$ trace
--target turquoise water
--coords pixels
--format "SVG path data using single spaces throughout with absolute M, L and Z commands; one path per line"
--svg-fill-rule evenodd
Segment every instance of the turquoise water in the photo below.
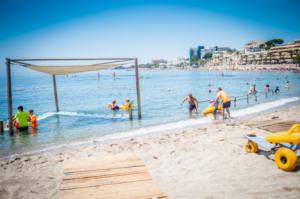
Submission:
M 102 71 L 99 81 L 96 73 L 86 73 L 68 77 L 62 76 L 57 76 L 59 102 L 61 113 L 54 114 L 55 108 L 51 76 L 38 73 L 22 73 L 13 71 L 13 100 L 14 112 L 18 105 L 23 105 L 26 110 L 33 108 L 40 119 L 38 131 L 21 133 L 10 136 L 6 133 L 0 136 L 0 156 L 42 149 L 59 145 L 88 140 L 110 134 L 115 134 L 119 132 L 189 119 L 187 105 L 180 106 L 180 102 L 190 91 L 201 101 L 215 98 L 215 89 L 220 86 L 234 98 L 234 96 L 245 96 L 251 84 L 256 84 L 258 91 L 262 91 L 265 84 L 269 83 L 272 88 L 279 86 L 281 90 L 280 94 L 269 94 L 267 98 L 264 93 L 259 93 L 256 101 L 254 96 L 250 96 L 248 105 L 245 98 L 237 101 L 237 107 L 232 107 L 233 110 L 240 109 L 257 104 L 300 95 L 300 75 L 286 72 L 225 72 L 223 77 L 220 72 L 163 70 L 140 70 L 140 77 L 142 105 L 142 120 L 137 120 L 137 111 L 134 111 L 134 120 L 130 122 L 128 114 L 124 111 L 112 112 L 106 108 L 108 103 L 115 98 L 119 104 L 123 103 L 127 97 L 136 101 L 134 71 L 122 70 L 114 70 L 117 75 L 115 80 L 112 76 L 112 70 Z M 7 121 L 6 80 L 1 75 L 0 86 L 0 119 Z M 286 79 L 290 81 L 291 88 L 288 90 L 284 88 Z M 200 110 L 209 105 L 208 102 L 201 102 Z M 203 117 L 199 114 L 191 116 L 196 118 Z M 208 86 L 210 84 L 211 94 Z

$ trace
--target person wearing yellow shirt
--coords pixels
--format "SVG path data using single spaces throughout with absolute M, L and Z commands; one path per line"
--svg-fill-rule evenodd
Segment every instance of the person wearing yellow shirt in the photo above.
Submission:
M 231 100 L 228 94 L 224 91 L 223 90 L 220 86 L 217 90 L 217 95 L 215 101 L 220 100 L 221 100 L 222 104 L 222 108 L 221 113 L 223 119 L 225 119 L 225 111 L 224 111 L 225 109 L 227 113 L 229 118 L 230 118 L 230 112 Z

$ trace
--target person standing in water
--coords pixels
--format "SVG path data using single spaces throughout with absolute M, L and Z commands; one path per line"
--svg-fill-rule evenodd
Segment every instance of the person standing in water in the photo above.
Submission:
M 225 109 L 227 113 L 229 118 L 231 118 L 230 116 L 230 112 L 231 100 L 228 94 L 224 92 L 222 88 L 220 86 L 217 90 L 217 95 L 215 100 L 213 101 L 216 101 L 221 100 L 222 104 L 222 109 L 221 114 L 223 119 L 225 119 Z
M 196 98 L 191 94 L 193 93 L 189 93 L 189 95 L 184 98 L 180 104 L 183 105 L 183 104 L 186 100 L 189 104 L 189 110 L 191 113 L 194 109 L 197 113 L 198 111 L 198 106 L 199 102 L 198 102 L 197 98 Z
M 290 87 L 290 85 L 289 81 L 286 81 L 286 83 L 285 87 L 288 91 Z
M 37 116 L 35 115 L 33 110 L 29 110 L 30 124 L 31 128 L 36 129 L 38 127 Z
M 250 95 L 251 94 L 255 95 L 257 93 L 256 86 L 254 83 L 253 86 L 249 89 L 248 94 Z
M 18 108 L 18 112 L 14 117 L 14 122 L 16 129 L 18 129 L 20 131 L 24 131 L 28 129 L 28 123 L 30 119 L 29 116 L 28 112 L 23 111 L 23 106 L 19 106 Z
M 270 85 L 268 84 L 266 84 L 264 88 L 264 92 L 266 93 L 270 92 Z
M 114 100 L 108 105 L 108 109 L 109 108 L 114 111 L 119 110 L 120 109 L 118 105 L 116 104 L 116 100 Z

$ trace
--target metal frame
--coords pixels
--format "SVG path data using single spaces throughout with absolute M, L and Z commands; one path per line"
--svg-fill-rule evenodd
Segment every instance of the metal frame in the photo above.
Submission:
M 12 102 L 13 104 L 12 93 L 11 68 L 11 64 L 23 65 L 24 66 L 29 65 L 29 64 L 25 62 L 45 61 L 108 61 L 119 62 L 134 61 L 135 67 L 136 86 L 136 90 L 138 109 L 138 117 L 140 120 L 142 116 L 141 111 L 141 99 L 140 94 L 139 71 L 138 58 L 68 58 L 46 59 L 12 59 L 6 58 L 6 63 L 7 85 L 7 91 L 8 107 L 9 125 L 9 129 L 10 133 L 13 133 L 13 126 L 12 121 L 13 117 Z M 56 111 L 58 112 L 59 110 L 58 96 L 57 93 L 56 76 L 52 74 L 53 84 L 53 90 L 54 94 Z

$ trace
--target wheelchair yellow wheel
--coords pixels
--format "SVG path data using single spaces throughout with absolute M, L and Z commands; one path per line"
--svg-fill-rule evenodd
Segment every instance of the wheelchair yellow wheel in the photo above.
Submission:
M 275 161 L 279 168 L 286 171 L 290 171 L 294 170 L 297 165 L 298 161 L 298 160 L 297 156 L 295 152 L 288 148 L 282 147 L 283 148 L 279 148 L 275 153 Z
M 259 149 L 258 145 L 254 142 L 252 141 L 248 141 L 245 145 L 245 151 L 249 153 L 256 153 L 260 150 Z

